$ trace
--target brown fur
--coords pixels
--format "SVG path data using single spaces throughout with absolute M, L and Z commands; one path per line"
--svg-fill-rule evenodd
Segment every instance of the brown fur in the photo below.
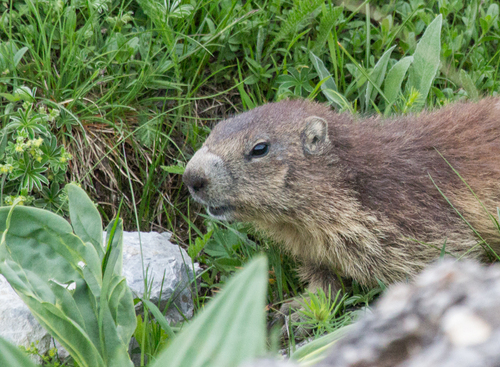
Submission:
M 188 164 L 184 179 L 196 199 L 210 207 L 219 207 L 223 218 L 248 222 L 271 237 L 302 262 L 301 275 L 313 287 L 333 284 L 337 276 L 354 279 L 364 285 L 375 285 L 377 279 L 389 283 L 411 278 L 428 263 L 438 257 L 445 240 L 447 251 L 453 255 L 485 259 L 484 249 L 478 243 L 478 238 L 437 189 L 436 185 L 479 234 L 495 250 L 500 250 L 500 234 L 484 209 L 440 154 L 458 171 L 490 213 L 495 213 L 500 203 L 500 99 L 491 98 L 475 103 L 458 103 L 437 111 L 389 119 L 371 118 L 359 119 L 347 114 L 338 114 L 323 105 L 306 101 L 284 101 L 265 105 L 222 122 L 215 127 L 203 147 Z M 269 142 L 269 153 L 264 157 L 252 158 L 249 153 L 258 142 Z M 326 122 L 327 136 L 321 137 L 321 121 Z

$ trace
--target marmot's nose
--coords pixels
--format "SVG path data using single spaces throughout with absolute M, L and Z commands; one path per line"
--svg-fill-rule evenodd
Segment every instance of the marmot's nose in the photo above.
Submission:
M 208 186 L 208 182 L 207 178 L 200 174 L 191 170 L 186 170 L 183 176 L 183 182 L 187 185 L 190 190 L 191 191 L 198 194 L 202 193 L 207 186 Z

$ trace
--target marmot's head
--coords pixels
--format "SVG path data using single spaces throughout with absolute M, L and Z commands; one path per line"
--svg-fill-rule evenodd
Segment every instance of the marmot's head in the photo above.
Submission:
M 339 115 L 333 112 L 326 106 L 306 101 L 284 101 L 265 105 L 219 123 L 213 130 L 203 146 L 192 158 L 186 168 L 183 179 L 195 200 L 207 206 L 209 214 L 221 220 L 236 220 L 250 222 L 258 220 L 278 221 L 285 216 L 297 217 L 297 212 L 314 206 L 316 200 L 321 200 L 322 193 L 317 187 L 332 186 L 331 180 L 335 180 L 335 173 L 330 166 L 339 160 L 336 152 L 341 145 L 331 122 L 339 119 Z M 325 171 L 333 171 L 327 175 Z

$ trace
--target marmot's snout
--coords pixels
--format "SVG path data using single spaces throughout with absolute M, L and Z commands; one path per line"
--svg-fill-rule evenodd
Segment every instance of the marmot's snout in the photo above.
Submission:
M 204 197 L 206 196 L 206 190 L 208 186 L 208 179 L 204 176 L 203 172 L 197 171 L 190 169 L 186 169 L 186 170 L 183 176 L 183 181 L 187 186 L 191 194 L 195 197 L 199 198 L 203 201 L 207 201 Z
M 209 214 L 218 219 L 223 220 L 232 220 L 233 207 L 228 200 L 227 195 L 232 185 L 232 180 L 224 165 L 223 161 L 219 156 L 208 151 L 207 147 L 202 147 L 192 158 L 186 167 L 183 177 L 183 182 L 185 183 L 194 199 L 198 202 L 206 206 Z

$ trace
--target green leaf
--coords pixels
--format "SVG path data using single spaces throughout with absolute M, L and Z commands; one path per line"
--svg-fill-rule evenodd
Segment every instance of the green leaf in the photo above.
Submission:
M 6 341 L 2 338 L 0 338 L 0 366 L 25 367 L 36 367 L 36 365 L 30 360 L 28 356 L 24 353 L 17 347 Z
M 2 234 L 2 241 L 0 245 L 0 271 L 23 300 L 39 323 L 64 346 L 80 367 L 119 367 L 132 366 L 128 353 L 128 345 L 135 328 L 136 321 L 132 295 L 123 277 L 114 271 L 121 270 L 119 257 L 122 253 L 122 221 L 117 219 L 109 257 L 109 262 L 103 277 L 101 270 L 101 260 L 94 246 L 90 241 L 84 242 L 74 234 L 71 225 L 61 217 L 47 211 L 28 207 L 2 207 L 0 211 L 0 230 Z M 74 185 L 69 187 L 69 195 L 73 205 L 80 204 L 88 209 L 95 209 L 83 191 Z M 79 224 L 100 225 L 100 218 L 94 217 L 94 221 L 85 221 L 85 214 L 81 208 L 74 208 L 73 215 L 78 212 Z M 86 236 L 91 232 L 86 228 L 80 232 Z
M 277 44 L 279 42 L 291 34 L 296 34 L 309 23 L 305 21 L 310 15 L 314 11 L 320 7 L 324 2 L 323 0 L 312 0 L 308 1 L 298 1 L 294 2 L 294 6 L 287 15 L 285 20 L 281 24 L 279 31 L 274 37 L 272 44 L 268 47 L 268 52 L 272 51 Z
M 383 54 L 375 66 L 370 75 L 370 80 L 367 85 L 365 99 L 366 97 L 366 104 L 367 110 L 370 105 L 370 101 L 374 101 L 378 93 L 377 89 L 373 88 L 372 81 L 379 88 L 380 88 L 384 80 L 387 68 L 387 66 L 390 56 L 396 45 L 394 45 L 388 50 Z
M 390 109 L 397 99 L 401 91 L 401 85 L 404 78 L 409 67 L 413 61 L 413 56 L 407 56 L 397 62 L 389 71 L 385 80 L 384 85 L 384 93 L 388 100 L 385 111 L 386 116 L 389 113 Z
M 0 93 L 0 96 L 4 97 L 6 99 L 10 102 L 16 102 L 22 99 L 19 96 L 10 94 L 8 93 Z
M 80 237 L 84 242 L 88 242 L 92 244 L 98 253 L 101 260 L 104 256 L 103 246 L 102 245 L 103 235 L 101 218 L 97 209 L 94 204 L 83 190 L 75 184 L 67 184 L 66 189 L 69 200 L 69 209 L 72 226 L 76 235 Z
M 194 260 L 205 246 L 210 239 L 213 233 L 213 230 L 211 230 L 202 237 L 196 237 L 195 242 L 190 244 L 187 251 L 190 258 Z
M 252 109 L 256 107 L 256 105 L 245 90 L 243 83 L 237 83 L 237 88 L 240 94 L 243 103 L 247 110 Z M 248 82 L 252 77 L 256 78 L 253 75 L 245 79 L 245 84 L 248 84 Z
M 318 75 L 321 80 L 325 80 L 321 86 L 322 91 L 325 96 L 332 104 L 335 108 L 340 109 L 343 104 L 339 103 L 337 95 L 338 91 L 336 84 L 332 76 L 328 71 L 324 65 L 323 61 L 318 57 L 311 51 L 309 53 L 309 57 Z M 330 90 L 335 92 L 336 94 L 325 92 L 326 90 Z
M 351 112 L 352 113 L 354 113 L 354 109 L 352 107 L 350 103 L 343 95 L 336 91 L 330 89 L 326 89 L 322 91 L 329 101 L 331 101 L 338 105 L 340 110 L 347 110 Z
M 106 249 L 105 260 L 103 260 L 103 273 L 111 260 L 113 262 L 114 270 L 113 270 L 115 275 L 122 275 L 123 249 L 121 245 L 123 238 L 123 222 L 120 218 L 110 223 L 106 229 Z M 118 251 L 118 254 L 113 254 L 112 251 Z
M 220 229 L 213 232 L 212 237 L 208 239 L 206 244 L 204 248 L 204 252 L 211 256 L 216 258 L 221 257 L 230 257 L 234 254 L 235 249 L 241 247 L 242 243 L 242 239 L 238 234 L 233 231 L 229 229 Z
M 427 28 L 422 37 L 417 45 L 413 56 L 414 60 L 409 70 L 409 78 L 407 86 L 409 90 L 413 87 L 419 92 L 423 101 L 425 101 L 428 95 L 432 83 L 438 72 L 440 60 L 441 39 L 442 16 L 440 13 Z
M 13 60 L 14 62 L 14 66 L 17 66 L 20 61 L 24 55 L 28 50 L 28 47 L 23 47 L 19 50 L 18 50 L 14 56 Z
M 244 270 L 240 272 L 229 281 L 224 288 L 173 341 L 171 345 L 161 354 L 151 367 L 160 367 L 164 366 L 175 367 L 232 367 L 237 366 L 243 361 L 255 358 L 264 355 L 266 351 L 266 333 L 264 308 L 267 285 L 267 260 L 263 257 L 258 257 L 245 266 Z
M 460 72 L 460 80 L 462 84 L 462 85 L 470 99 L 475 100 L 475 101 L 479 99 L 479 93 L 474 83 L 471 78 L 467 73 L 465 70 L 461 69 Z
M 290 360 L 298 362 L 304 365 L 310 366 L 318 363 L 327 356 L 331 347 L 339 340 L 343 338 L 352 327 L 349 325 L 340 328 L 309 343 L 298 349 L 290 355 Z
M 14 95 L 18 96 L 20 99 L 28 102 L 33 103 L 35 102 L 35 98 L 34 93 L 30 88 L 25 86 L 21 86 L 14 91 Z M 35 90 L 36 92 L 36 87 Z
M 161 166 L 161 168 L 165 171 L 169 173 L 178 174 L 182 175 L 184 173 L 185 169 L 185 167 L 184 167 L 176 165 L 172 166 Z
M 70 224 L 57 215 L 40 209 L 25 207 L 15 207 L 11 213 L 10 226 L 6 232 L 6 220 L 11 208 L 0 208 L 0 229 L 5 235 L 0 247 L 0 271 L 19 295 L 42 326 L 62 344 L 81 366 L 104 366 L 101 356 L 95 346 L 98 341 L 96 318 L 92 316 L 94 309 L 88 296 L 80 298 L 80 302 L 67 303 L 73 294 L 88 293 L 82 281 L 81 274 L 82 268 L 88 268 L 95 278 L 100 273 L 99 260 L 92 246 L 88 246 L 73 234 Z M 72 284 L 76 286 L 75 290 L 66 289 Z M 71 310 L 69 314 L 64 313 Z
M 343 11 L 343 7 L 339 6 L 335 7 L 332 7 L 331 4 L 327 7 L 323 2 L 322 7 L 322 16 L 320 22 L 318 35 L 314 47 L 314 52 L 319 53 L 325 45 L 328 37 L 331 33 L 332 28 L 337 24 L 337 22 Z
M 155 304 L 146 299 L 142 298 L 142 302 L 144 303 L 154 316 L 155 318 L 158 322 L 163 330 L 168 334 L 171 339 L 175 338 L 175 335 L 172 329 L 165 318 L 165 317 Z

